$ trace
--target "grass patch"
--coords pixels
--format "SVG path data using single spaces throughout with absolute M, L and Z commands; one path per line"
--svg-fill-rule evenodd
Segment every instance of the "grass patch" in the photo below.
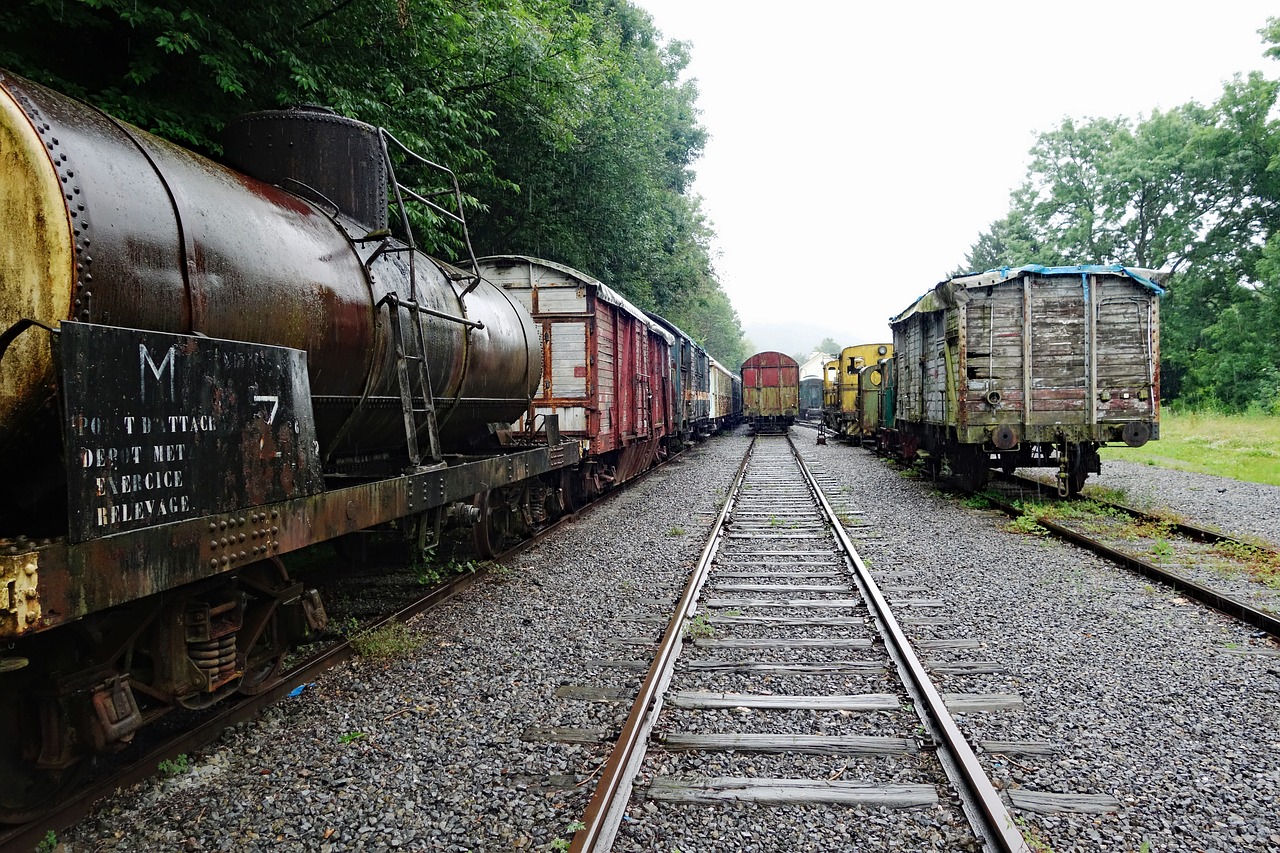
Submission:
M 1121 460 L 1192 472 L 1218 475 L 1244 481 L 1280 486 L 1280 417 L 1261 415 L 1223 415 L 1208 413 L 1178 413 L 1162 408 L 1160 422 L 1161 438 L 1142 447 L 1110 446 L 1101 450 L 1104 460 Z
M 360 632 L 350 636 L 349 641 L 352 647 L 360 656 L 375 662 L 387 662 L 405 657 L 417 651 L 424 643 L 423 637 L 410 629 L 406 624 L 396 621 L 392 621 L 376 629 Z
M 713 637 L 715 633 L 715 629 L 709 622 L 705 614 L 699 613 L 692 618 L 686 623 L 685 630 L 686 637 L 693 640 L 700 639 L 709 639 Z
M 685 529 L 677 526 L 678 527 L 673 527 L 667 531 L 667 535 L 671 537 L 679 537 L 685 535 Z
M 1023 535 L 1034 536 L 1045 536 L 1049 533 L 1048 529 L 1039 524 L 1037 516 L 1030 513 L 1026 513 L 1013 520 L 1004 527 L 1006 531 Z
M 1225 541 L 1216 543 L 1213 547 L 1215 552 L 1232 563 L 1236 564 L 1251 578 L 1272 588 L 1280 589 L 1280 555 L 1269 549 L 1246 543 Z
M 158 772 L 164 776 L 175 776 L 186 772 L 190 766 L 189 760 L 187 754 L 180 754 L 173 759 L 166 759 L 158 762 L 157 767 Z

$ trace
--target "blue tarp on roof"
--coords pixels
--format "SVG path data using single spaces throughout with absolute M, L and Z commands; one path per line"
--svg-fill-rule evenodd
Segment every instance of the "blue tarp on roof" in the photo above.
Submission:
M 1007 267 L 988 270 L 987 273 L 1000 273 L 1003 279 L 1025 273 L 1049 276 L 1062 275 L 1119 274 L 1128 276 L 1159 295 L 1163 295 L 1166 291 L 1159 284 L 1136 269 L 1117 264 L 1105 265 L 1048 266 L 1035 264 L 1014 268 Z

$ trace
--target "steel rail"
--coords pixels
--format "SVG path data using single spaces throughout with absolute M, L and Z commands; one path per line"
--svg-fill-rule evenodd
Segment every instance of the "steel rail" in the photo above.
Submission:
M 803 474 L 854 571 L 854 579 L 877 623 L 905 687 L 912 696 L 917 714 L 926 730 L 940 747 L 938 757 L 961 798 L 961 805 L 969 816 L 974 829 L 985 841 L 989 849 L 1014 853 L 1032 853 L 1030 848 L 949 712 L 921 662 L 915 654 L 881 591 L 863 562 L 814 476 L 788 436 L 792 451 Z
M 258 694 L 233 697 L 196 727 L 160 741 L 128 764 L 76 790 L 40 816 L 26 823 L 0 827 L 0 853 L 28 853 L 45 841 L 48 832 L 62 830 L 89 815 L 95 804 L 115 791 L 144 781 L 153 776 L 162 762 L 208 745 L 230 726 L 249 719 L 286 696 L 289 692 L 320 674 L 350 660 L 354 653 L 348 640 L 344 639 L 311 655 L 282 675 L 276 684 Z M 487 576 L 488 568 L 483 562 L 473 571 L 444 581 L 419 598 L 396 611 L 370 623 L 362 630 L 375 630 L 394 621 L 404 622 L 453 598 Z M 683 454 L 675 454 L 572 512 L 565 515 L 499 554 L 492 562 L 497 563 L 519 554 L 565 526 L 580 520 Z
M 583 818 L 583 827 L 576 832 L 570 847 L 571 853 L 606 853 L 611 847 L 630 793 L 630 782 L 645 754 L 645 741 L 661 706 L 661 700 L 682 648 L 685 620 L 691 617 L 702 588 L 710 572 L 712 560 L 718 550 L 728 518 L 734 505 L 755 446 L 754 438 L 743 458 L 720 513 L 712 527 L 698 562 L 692 570 L 673 616 L 668 624 L 651 665 L 617 741 L 604 766 Z
M 1107 544 L 1096 538 L 1042 515 L 1038 515 L 1036 522 L 1060 538 L 1091 551 L 1130 570 L 1167 585 L 1197 601 L 1280 639 L 1280 615 L 1256 608 L 1244 601 L 1204 585 L 1183 575 Z M 1173 528 L 1189 538 L 1210 542 L 1234 542 L 1249 545 L 1231 536 L 1194 525 L 1173 523 Z M 987 495 L 988 500 L 995 506 L 1015 518 L 1025 514 L 1024 510 L 1010 503 Z M 1162 521 L 1166 519 L 1115 502 L 1098 501 L 1128 512 L 1138 518 Z M 1039 481 L 1017 478 L 1034 484 Z

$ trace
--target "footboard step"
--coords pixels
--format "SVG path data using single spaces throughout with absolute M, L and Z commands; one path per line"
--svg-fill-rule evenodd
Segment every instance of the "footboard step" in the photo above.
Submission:
M 670 777 L 656 777 L 647 790 L 647 798 L 665 802 L 699 804 L 722 802 L 748 802 L 779 805 L 809 803 L 877 806 L 893 808 L 929 807 L 938 804 L 937 789 L 930 785 L 876 785 L 871 783 L 796 779 L 761 779 L 731 778 L 678 779 Z

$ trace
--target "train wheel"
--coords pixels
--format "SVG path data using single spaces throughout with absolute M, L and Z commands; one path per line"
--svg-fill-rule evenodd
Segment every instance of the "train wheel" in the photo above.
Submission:
M 989 475 L 989 462 L 986 454 L 975 448 L 964 446 L 951 460 L 952 468 L 961 490 L 971 494 L 980 491 L 986 487 Z
M 479 512 L 479 516 L 472 529 L 474 546 L 478 555 L 485 559 L 493 559 L 505 549 L 506 544 L 513 539 L 519 526 L 517 514 L 508 504 L 504 490 L 495 489 L 481 493 L 475 497 L 473 504 Z
M 58 800 L 77 781 L 83 762 L 78 758 L 65 758 L 48 754 L 68 752 L 73 738 L 70 725 L 61 702 L 52 697 L 42 697 L 32 690 L 31 680 L 0 672 L 0 823 L 20 823 L 36 818 L 42 810 Z M 53 757 L 59 767 L 45 768 L 37 765 Z
M 1069 497 L 1075 497 L 1079 495 L 1083 488 L 1089 472 L 1085 462 L 1086 456 L 1081 446 L 1072 444 L 1067 447 L 1066 483 Z

